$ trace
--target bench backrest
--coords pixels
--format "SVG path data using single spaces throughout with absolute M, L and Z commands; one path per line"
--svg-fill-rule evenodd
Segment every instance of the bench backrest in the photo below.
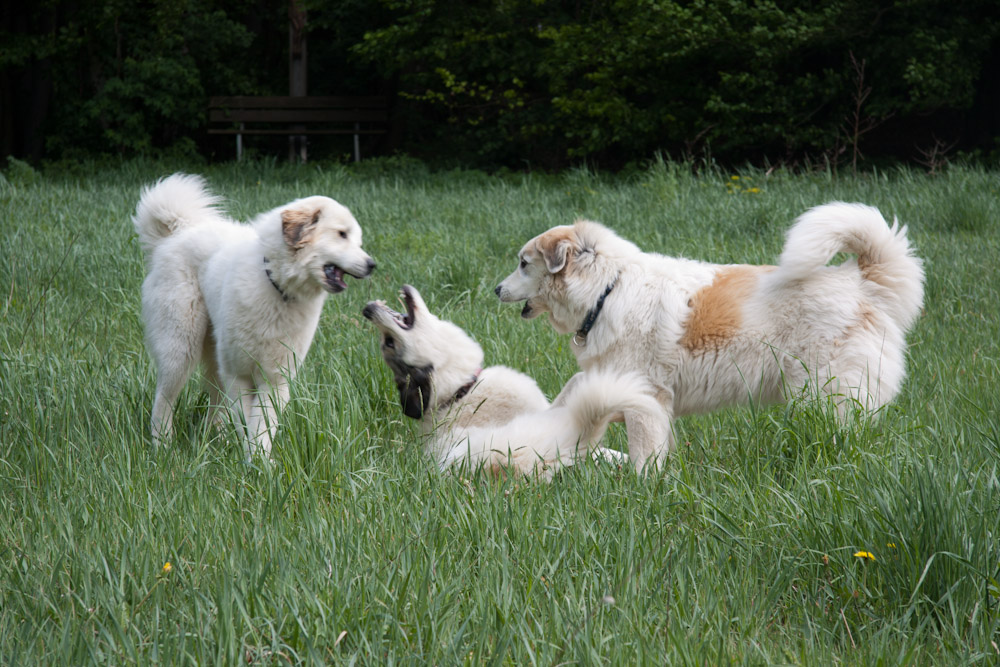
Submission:
M 252 122 L 293 123 L 324 122 L 386 122 L 388 117 L 386 97 L 380 96 L 350 97 L 340 96 L 311 96 L 293 97 L 249 96 L 210 97 L 209 108 L 209 121 L 213 123 Z

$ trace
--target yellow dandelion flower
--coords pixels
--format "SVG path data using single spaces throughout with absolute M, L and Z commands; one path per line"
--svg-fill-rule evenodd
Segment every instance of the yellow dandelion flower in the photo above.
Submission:
M 163 565 L 162 570 L 162 574 L 169 574 L 172 570 L 172 564 L 168 561 Z
M 854 554 L 855 557 L 864 559 L 868 559 L 873 561 L 876 559 L 872 553 L 865 551 L 859 551 Z
M 889 542 L 891 543 L 887 543 L 887 547 L 895 549 L 897 544 Z
M 735 181 L 740 180 L 740 176 L 736 175 L 732 175 L 734 176 L 731 176 L 731 180 Z
M 747 191 L 751 193 L 759 193 L 760 191 L 761 190 L 757 187 L 752 187 L 751 189 L 750 187 Z

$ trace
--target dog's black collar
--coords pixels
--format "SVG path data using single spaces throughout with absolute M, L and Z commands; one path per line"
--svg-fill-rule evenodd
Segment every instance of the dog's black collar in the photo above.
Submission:
M 269 259 L 265 256 L 263 260 L 265 274 L 269 281 L 282 298 L 283 301 L 288 302 L 290 298 L 287 293 L 283 290 L 273 278 L 271 271 L 268 267 Z
M 573 337 L 574 344 L 581 347 L 586 345 L 587 336 L 594 325 L 603 308 L 606 297 L 612 292 L 618 280 L 617 276 L 606 288 L 593 307 L 587 313 L 582 324 Z

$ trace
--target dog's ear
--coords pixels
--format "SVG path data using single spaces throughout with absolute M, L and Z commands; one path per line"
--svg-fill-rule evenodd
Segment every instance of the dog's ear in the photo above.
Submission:
M 409 374 L 395 378 L 400 397 L 400 403 L 405 416 L 415 419 L 420 419 L 428 407 L 431 393 L 430 378 L 431 368 L 413 368 Z
M 285 209 L 281 214 L 283 239 L 292 250 L 299 250 L 308 243 L 321 214 L 321 210 Z
M 564 269 L 570 260 L 572 252 L 576 249 L 577 243 L 572 231 L 560 233 L 550 233 L 542 236 L 538 242 L 538 247 L 544 259 L 548 271 L 552 274 L 558 273 Z

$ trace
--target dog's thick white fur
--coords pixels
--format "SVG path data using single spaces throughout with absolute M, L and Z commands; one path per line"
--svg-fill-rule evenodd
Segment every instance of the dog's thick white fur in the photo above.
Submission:
M 246 427 L 246 455 L 270 454 L 278 413 L 289 397 L 289 384 L 311 344 L 326 295 L 345 290 L 344 273 L 360 278 L 368 276 L 376 264 L 361 248 L 362 230 L 347 208 L 325 196 L 301 198 L 260 215 L 249 225 L 230 220 L 217 207 L 220 199 L 209 192 L 202 177 L 177 173 L 144 189 L 132 221 L 147 255 L 148 273 L 141 290 L 147 345 L 157 369 L 157 385 L 152 410 L 152 433 L 155 444 L 165 443 L 172 435 L 173 407 L 181 389 L 200 361 L 204 363 L 206 384 L 214 407 L 225 403 Z
M 560 333 L 577 332 L 571 346 L 583 371 L 608 369 L 643 372 L 656 389 L 659 405 L 656 411 L 625 411 L 630 456 L 637 468 L 662 461 L 672 445 L 671 421 L 678 416 L 709 411 L 731 404 L 781 401 L 811 386 L 836 399 L 841 413 L 852 405 L 874 410 L 896 397 L 905 375 L 905 336 L 921 309 L 924 279 L 921 261 L 913 255 L 904 227 L 888 225 L 878 210 L 864 205 L 835 202 L 807 211 L 790 230 L 778 266 L 719 265 L 643 252 L 602 225 L 588 221 L 552 228 L 526 243 L 519 253 L 519 267 L 495 289 L 502 301 L 527 301 L 521 315 L 528 319 L 547 311 L 551 325 Z M 839 252 L 857 255 L 838 265 L 826 265 Z
M 482 348 L 456 324 L 434 317 L 415 288 L 405 285 L 400 292 L 407 312 L 400 315 L 380 301 L 369 302 L 362 313 L 380 330 L 383 359 L 393 372 L 404 414 L 420 421 L 421 430 L 426 439 L 425 451 L 442 470 L 454 467 L 482 468 L 496 474 L 515 473 L 550 480 L 557 470 L 591 453 L 616 460 L 614 451 L 595 447 L 607 429 L 608 423 L 627 410 L 650 411 L 658 408 L 648 383 L 639 373 L 578 373 L 551 405 L 531 377 L 502 365 L 483 368 Z

